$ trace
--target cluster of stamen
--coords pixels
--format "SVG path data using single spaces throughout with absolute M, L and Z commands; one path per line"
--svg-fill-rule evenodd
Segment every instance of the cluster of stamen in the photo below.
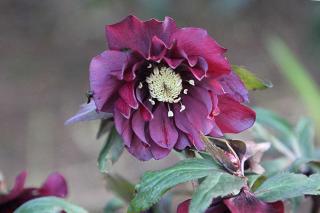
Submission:
M 171 111 L 169 104 L 176 103 L 180 103 L 181 106 L 180 111 L 181 112 L 185 110 L 185 105 L 182 104 L 180 95 L 181 93 L 186 94 L 188 93 L 188 89 L 183 89 L 182 79 L 179 73 L 174 72 L 174 70 L 168 67 L 161 67 L 159 70 L 159 67 L 154 67 L 152 72 L 146 79 L 145 81 L 148 85 L 149 92 L 151 97 L 149 98 L 149 102 L 153 105 L 155 105 L 155 100 L 167 103 L 168 109 L 168 117 L 173 117 L 173 111 Z M 194 86 L 194 80 L 189 80 L 188 83 Z M 143 86 L 143 84 L 140 82 L 138 86 L 140 90 Z M 151 64 L 146 68 L 152 68 Z

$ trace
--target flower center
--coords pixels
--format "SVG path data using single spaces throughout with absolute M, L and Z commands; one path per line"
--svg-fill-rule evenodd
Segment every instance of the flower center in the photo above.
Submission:
M 175 103 L 179 102 L 181 98 L 179 98 L 179 96 L 183 88 L 182 85 L 182 81 L 181 76 L 177 73 L 175 73 L 173 69 L 166 67 L 162 67 L 161 66 L 160 71 L 158 67 L 154 67 L 153 72 L 146 79 L 151 97 L 158 100 L 158 101 L 170 103 Z

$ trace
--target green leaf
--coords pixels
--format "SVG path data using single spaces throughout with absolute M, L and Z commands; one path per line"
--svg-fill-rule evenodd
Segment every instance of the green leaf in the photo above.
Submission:
M 59 213 L 63 210 L 68 213 L 88 213 L 87 211 L 80 207 L 70 203 L 60 198 L 54 197 L 43 197 L 35 199 L 29 201 L 25 203 L 16 210 L 15 209 L 14 213 Z
M 236 176 L 225 173 L 217 173 L 209 176 L 204 180 L 193 195 L 191 203 L 189 209 L 189 213 L 203 213 L 209 207 L 211 203 L 213 198 L 222 197 L 229 195 L 235 195 L 239 193 L 241 189 L 245 184 L 245 178 L 240 178 Z
M 256 138 L 257 137 L 263 140 L 268 141 L 273 145 L 271 146 L 284 155 L 289 159 L 292 161 L 296 159 L 296 156 L 290 148 L 272 134 L 265 128 L 260 124 L 256 122 L 254 126 L 253 125 L 253 130 Z
M 98 165 L 100 172 L 104 173 L 108 172 L 108 168 L 118 160 L 120 156 L 123 151 L 124 147 L 122 140 L 120 136 L 117 132 L 114 126 L 113 126 L 102 149 L 99 154 L 98 161 Z
M 314 157 L 313 152 L 314 152 L 315 132 L 314 125 L 312 121 L 310 119 L 306 118 L 302 118 L 298 123 L 295 129 L 295 131 L 297 135 L 300 147 L 303 157 L 310 158 Z
M 277 131 L 282 135 L 280 136 L 288 136 L 292 137 L 293 133 L 293 126 L 286 120 L 281 117 L 277 114 L 269 110 L 257 107 L 255 109 L 257 116 L 257 122 L 258 122 L 268 127 Z
M 114 213 L 118 211 L 119 210 L 124 207 L 125 203 L 120 199 L 116 198 L 114 198 L 110 200 L 107 204 L 104 209 L 104 213 Z
M 264 160 L 262 163 L 263 168 L 266 170 L 265 176 L 270 176 L 287 170 L 291 163 L 291 161 L 285 157 L 280 157 L 282 158 L 278 158 L 270 160 Z
M 134 190 L 134 185 L 120 175 L 116 175 L 106 174 L 105 177 L 107 181 L 107 188 L 111 191 L 118 195 L 118 197 L 127 202 L 128 203 L 134 198 L 135 188 Z
M 287 121 L 275 113 L 271 111 L 265 109 L 259 108 L 255 108 L 256 114 L 256 122 L 261 124 L 271 129 L 276 131 L 277 136 L 279 137 L 281 141 L 294 151 L 298 157 L 301 153 L 301 149 L 300 151 L 299 143 L 294 132 L 294 129 L 292 125 Z
M 254 174 L 250 174 L 245 176 L 248 178 L 247 184 L 248 183 L 249 188 L 254 192 L 267 178 L 267 177 L 263 175 Z
M 310 176 L 309 179 L 310 190 L 307 190 L 309 191 L 305 192 L 305 194 L 314 195 L 320 195 L 320 174 L 314 174 Z
M 140 183 L 136 187 L 136 191 L 137 193 L 134 199 L 132 200 L 128 209 L 130 213 L 146 210 L 159 201 L 162 195 L 173 187 L 179 184 L 189 181 L 198 179 L 209 175 L 210 174 L 215 174 L 223 171 L 219 165 L 215 161 L 211 160 L 201 159 L 187 159 L 182 161 L 171 167 L 167 168 L 163 170 L 152 172 L 146 172 L 141 179 Z
M 237 74 L 244 84 L 247 89 L 250 90 L 260 90 L 270 88 L 273 86 L 271 82 L 264 81 L 258 78 L 251 72 L 245 68 L 240 66 L 234 65 L 232 65 L 232 70 Z
M 318 133 L 320 129 L 320 112 L 319 108 L 320 104 L 320 90 L 314 78 L 310 74 L 306 68 L 301 64 L 297 58 L 293 53 L 288 47 L 283 40 L 277 37 L 273 37 L 268 40 L 267 49 L 274 62 L 278 65 L 279 69 L 282 73 L 296 90 L 299 94 L 303 102 L 303 104 L 307 106 L 310 116 L 314 119 L 317 124 Z
M 264 182 L 261 185 L 255 192 L 255 195 L 260 199 L 267 202 L 273 202 L 279 200 L 284 200 L 290 198 L 301 196 L 305 194 L 313 194 L 314 191 L 311 190 L 315 187 L 315 182 L 310 179 L 306 176 L 301 174 L 287 173 L 282 173 L 269 178 Z M 315 180 L 319 177 L 315 177 L 314 180 Z
M 103 135 L 110 131 L 111 128 L 113 123 L 112 120 L 112 118 L 107 118 L 109 119 L 102 119 L 100 123 L 99 129 L 96 136 L 97 139 L 101 138 Z

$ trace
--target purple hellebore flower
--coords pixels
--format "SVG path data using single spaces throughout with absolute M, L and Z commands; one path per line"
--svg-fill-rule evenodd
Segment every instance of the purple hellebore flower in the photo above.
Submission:
M 250 192 L 246 189 L 243 189 L 238 195 L 230 198 L 218 199 L 214 199 L 209 207 L 204 213 L 272 213 L 284 213 L 284 205 L 282 201 L 278 201 L 271 203 L 267 203 L 260 200 L 255 197 L 255 195 Z M 189 213 L 189 207 L 191 199 L 183 201 L 185 202 L 180 203 L 177 209 L 177 213 Z
M 113 113 L 115 126 L 123 139 L 125 146 L 130 153 L 140 160 L 160 159 L 166 156 L 173 149 L 182 150 L 189 146 L 203 151 L 205 147 L 199 135 L 209 135 L 220 138 L 225 133 L 238 133 L 252 126 L 255 120 L 255 112 L 241 103 L 248 101 L 248 93 L 238 76 L 234 74 L 224 54 L 227 51 L 208 35 L 206 30 L 192 27 L 178 28 L 173 18 L 167 17 L 162 21 L 154 20 L 142 21 L 134 16 L 129 16 L 120 22 L 115 24 L 106 26 L 106 35 L 109 49 L 92 59 L 90 66 L 90 85 L 97 113 Z
M 0 213 L 13 213 L 15 209 L 16 209 L 23 204 L 28 201 L 37 198 L 47 196 L 55 196 L 63 198 L 67 196 L 68 192 L 67 188 L 67 184 L 63 176 L 58 173 L 54 173 L 50 174 L 40 188 L 28 187 L 30 188 L 25 188 L 25 184 L 27 173 L 23 170 L 16 178 L 15 183 L 12 189 L 8 193 L 0 194 Z

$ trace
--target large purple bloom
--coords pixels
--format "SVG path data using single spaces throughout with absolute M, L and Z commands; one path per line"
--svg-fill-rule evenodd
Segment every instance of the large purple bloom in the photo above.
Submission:
M 173 19 L 166 17 L 163 22 L 153 19 L 144 22 L 133 16 L 129 16 L 122 21 L 116 24 L 106 26 L 106 33 L 109 49 L 92 59 L 90 66 L 90 86 L 93 93 L 93 98 L 98 112 L 113 113 L 116 129 L 122 137 L 127 150 L 140 160 L 157 159 L 164 158 L 173 148 L 181 150 L 191 146 L 199 150 L 204 150 L 204 145 L 200 138 L 200 134 L 221 137 L 225 133 L 238 133 L 252 126 L 255 120 L 255 112 L 240 103 L 248 101 L 248 93 L 240 79 L 233 73 L 225 55 L 226 50 L 220 46 L 208 35 L 206 30 L 198 28 L 177 28 Z
M 67 184 L 63 176 L 58 173 L 51 173 L 45 181 L 40 188 L 36 188 L 32 187 L 28 188 L 25 188 L 25 185 L 27 174 L 26 172 L 21 172 L 16 178 L 15 183 L 12 189 L 8 193 L 0 194 L 0 213 L 11 213 L 20 206 L 29 200 L 41 197 L 48 196 L 66 197 L 68 192 L 67 188 Z

